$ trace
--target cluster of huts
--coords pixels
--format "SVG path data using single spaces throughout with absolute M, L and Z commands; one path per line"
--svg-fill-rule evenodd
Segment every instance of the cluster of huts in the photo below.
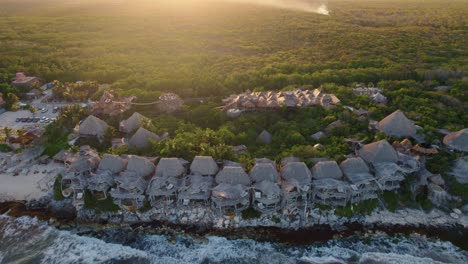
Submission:
M 383 93 L 382 89 L 375 87 L 365 87 L 361 85 L 357 85 L 356 88 L 353 89 L 353 93 L 356 95 L 363 95 L 369 97 L 371 101 L 372 101 L 379 104 L 387 104 L 387 99 L 383 94 Z
M 318 89 L 312 90 L 306 90 L 296 89 L 292 91 L 274 92 L 276 91 L 252 92 L 248 91 L 244 93 L 236 95 L 232 95 L 222 101 L 224 105 L 223 110 L 229 113 L 235 114 L 244 111 L 256 111 L 277 109 L 284 106 L 292 108 L 298 108 L 308 106 L 313 106 L 320 105 L 325 108 L 329 108 L 340 103 L 340 100 L 335 95 L 324 93 Z
M 354 156 L 347 159 L 340 164 L 334 161 L 319 161 L 310 169 L 296 158 L 284 158 L 278 166 L 274 161 L 264 158 L 255 160 L 253 168 L 247 173 L 241 165 L 233 162 L 224 163 L 216 162 L 212 157 L 198 156 L 190 163 L 180 158 L 161 158 L 155 166 L 155 159 L 130 155 L 119 156 L 106 153 L 101 159 L 94 150 L 87 146 L 81 147 L 79 152 L 63 151 L 54 156 L 55 162 L 63 162 L 66 168 L 62 180 L 62 191 L 65 196 L 73 195 L 76 206 L 83 205 L 84 190 L 88 189 L 101 199 L 111 196 L 115 204 L 124 209 L 134 210 L 143 206 L 146 200 L 154 207 L 190 206 L 194 203 L 201 203 L 206 206 L 211 206 L 215 212 L 233 211 L 237 213 L 251 206 L 257 210 L 267 214 L 281 209 L 294 210 L 317 204 L 333 206 L 344 206 L 349 203 L 357 203 L 369 199 L 375 199 L 380 191 L 397 189 L 405 174 L 418 170 L 420 165 L 414 160 L 402 159 L 397 152 L 387 141 L 383 140 L 363 146 Z
M 135 111 L 129 118 L 120 122 L 119 127 L 119 131 L 125 134 L 126 138 L 117 138 L 113 140 L 113 146 L 120 146 L 127 145 L 130 147 L 140 149 L 149 146 L 151 140 L 160 141 L 168 136 L 165 134 L 160 136 L 152 132 L 145 128 L 145 124 L 150 124 L 151 120 Z M 93 115 L 90 115 L 81 122 L 75 129 L 76 134 L 81 137 L 96 137 L 99 139 L 103 138 L 109 126 L 106 122 Z
M 132 102 L 137 98 L 133 96 L 132 97 L 118 98 L 114 95 L 112 90 L 110 91 L 105 90 L 99 101 L 94 102 L 89 105 L 90 111 L 95 115 L 102 115 L 117 116 L 129 110 L 131 107 Z

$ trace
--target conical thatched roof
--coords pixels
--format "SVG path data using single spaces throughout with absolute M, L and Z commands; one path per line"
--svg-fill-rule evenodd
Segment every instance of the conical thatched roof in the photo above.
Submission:
M 154 133 L 153 133 L 142 127 L 140 127 L 136 132 L 130 139 L 128 143 L 130 147 L 143 148 L 147 147 L 150 143 L 150 139 L 152 139 L 156 141 L 160 140 L 159 136 Z
M 398 155 L 394 148 L 385 140 L 379 141 L 364 145 L 358 152 L 359 156 L 367 162 L 374 164 L 388 162 L 398 162 Z
M 368 167 L 365 163 L 363 159 L 357 157 L 355 158 L 349 158 L 345 160 L 340 164 L 340 168 L 342 169 L 343 173 L 351 182 L 356 183 L 361 182 L 364 180 L 371 179 L 373 175 L 371 175 Z
M 284 180 L 288 181 L 295 180 L 301 185 L 309 185 L 311 181 L 311 177 L 312 177 L 310 170 L 309 170 L 304 162 L 290 162 L 285 165 L 281 170 L 281 176 Z
M 219 169 L 217 164 L 212 157 L 208 156 L 196 156 L 192 162 L 191 166 L 190 167 L 191 174 L 196 174 L 208 176 L 207 175 L 213 176 L 217 173 Z
M 120 122 L 119 129 L 122 132 L 127 133 L 127 134 L 132 132 L 136 129 L 141 127 L 142 126 L 144 121 L 149 119 L 142 115 L 137 112 L 134 112 L 128 119 Z
M 124 159 L 116 155 L 108 154 L 104 154 L 104 155 L 99 165 L 99 170 L 103 171 L 107 170 L 112 172 L 113 173 L 118 173 L 126 169 L 127 165 L 127 160 Z
M 272 140 L 272 136 L 268 131 L 264 130 L 263 130 L 258 137 L 258 139 L 262 142 L 266 144 L 270 144 Z
M 212 196 L 218 199 L 229 200 L 237 200 L 247 196 L 248 195 L 248 191 L 246 186 L 241 184 L 235 184 L 221 183 L 212 189 Z
M 127 171 L 135 172 L 136 175 L 140 177 L 146 177 L 152 174 L 155 170 L 155 166 L 151 161 L 146 158 L 132 155 L 128 155 L 128 160 Z
M 300 159 L 296 157 L 284 157 L 286 158 L 282 158 L 281 163 L 281 167 L 283 167 L 287 165 L 288 163 L 295 162 L 300 162 Z
M 255 164 L 266 164 L 264 163 L 270 164 L 274 167 L 276 168 L 276 162 L 267 158 L 257 158 L 253 161 L 255 161 Z
M 251 184 L 251 180 L 249 176 L 244 170 L 242 167 L 232 167 L 228 166 L 226 167 L 225 167 L 217 174 L 215 179 L 218 184 L 224 183 L 231 184 L 241 184 L 247 186 Z
M 157 165 L 156 168 L 155 176 L 158 177 L 179 177 L 183 176 L 185 172 L 185 168 L 181 162 L 178 158 L 162 158 Z
M 398 110 L 391 114 L 380 121 L 377 125 L 377 129 L 384 132 L 386 135 L 394 137 L 401 137 L 412 136 L 416 134 L 416 128 L 413 121 L 409 120 L 402 111 Z
M 89 115 L 79 126 L 79 134 L 83 136 L 93 136 L 102 137 L 105 133 L 108 127 L 107 123 L 104 121 L 92 115 Z
M 350 158 L 341 162 L 340 166 L 343 171 L 343 173 L 348 180 L 353 183 L 357 184 L 370 181 L 374 179 L 374 178 L 371 173 L 370 175 L 369 168 L 364 161 L 360 158 Z
M 315 179 L 331 178 L 334 179 L 341 179 L 343 175 L 341 170 L 336 161 L 321 161 L 316 164 L 313 167 L 311 171 L 312 171 L 312 177 Z
M 461 151 L 468 152 L 468 128 L 466 128 L 459 131 L 451 133 L 445 136 L 443 140 L 444 144 L 448 146 L 453 149 Z
M 272 197 L 279 197 L 281 193 L 281 190 L 279 185 L 277 184 L 279 183 L 268 181 L 262 181 L 255 183 L 253 186 L 254 189 L 261 191 L 264 195 Z
M 253 181 L 256 182 L 266 181 L 277 182 L 279 179 L 279 174 L 275 167 L 270 163 L 257 163 L 251 170 L 249 174 Z

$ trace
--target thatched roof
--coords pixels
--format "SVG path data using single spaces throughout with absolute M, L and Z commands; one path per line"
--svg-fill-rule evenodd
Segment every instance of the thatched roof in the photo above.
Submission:
M 213 176 L 217 173 L 219 169 L 217 164 L 212 157 L 208 156 L 196 156 L 192 162 L 191 166 L 190 167 L 191 174 L 208 175 Z
M 268 131 L 264 130 L 259 134 L 258 138 L 260 141 L 266 144 L 270 144 L 272 140 L 272 136 Z
M 104 171 L 99 171 L 98 173 L 91 175 L 88 180 L 88 184 L 87 188 L 94 191 L 103 192 L 109 190 L 115 183 L 112 172 L 108 170 Z
M 255 164 L 266 164 L 264 163 L 270 164 L 274 167 L 276 168 L 276 162 L 267 158 L 257 158 L 254 160 Z
M 220 183 L 220 184 L 213 188 L 212 191 L 212 197 L 220 199 L 231 200 L 237 200 L 242 198 L 248 196 L 248 190 L 246 186 L 241 184 L 236 184 Z
M 370 173 L 368 166 L 365 164 L 364 160 L 358 157 L 354 158 L 349 158 L 343 161 L 340 165 L 341 170 L 342 170 L 345 177 L 349 179 L 352 183 L 359 183 L 373 179 L 373 177 Z
M 267 181 L 276 182 L 279 180 L 279 174 L 275 167 L 270 163 L 257 163 L 251 170 L 249 174 L 252 180 L 255 182 Z
M 296 157 L 284 157 L 286 158 L 282 158 L 281 163 L 281 167 L 283 167 L 287 165 L 288 163 L 293 162 L 300 162 L 300 159 Z
M 468 128 L 466 128 L 459 131 L 451 133 L 445 136 L 443 140 L 443 143 L 453 149 L 461 151 L 468 152 Z
M 339 190 L 345 193 L 349 191 L 350 185 L 349 183 L 344 181 L 330 178 L 321 178 L 323 179 L 318 179 L 313 181 L 313 184 L 314 188 L 318 189 L 333 190 Z
M 287 181 L 292 180 L 296 180 L 301 185 L 309 185 L 311 181 L 311 177 L 312 177 L 310 170 L 309 170 L 304 162 L 290 162 L 285 165 L 281 170 L 281 177 L 285 180 Z
M 217 174 L 215 179 L 218 184 L 224 183 L 231 184 L 240 184 L 245 185 L 247 186 L 251 184 L 251 180 L 249 176 L 244 170 L 242 167 L 234 167 L 229 166 L 225 167 Z
M 213 177 L 209 176 L 194 175 L 190 175 L 185 177 L 182 183 L 180 188 L 178 197 L 181 199 L 208 199 L 211 193 L 211 189 L 214 185 L 214 181 Z
M 114 179 L 118 186 L 122 189 L 132 192 L 137 192 L 135 193 L 140 194 L 144 193 L 147 187 L 148 183 L 145 179 L 141 177 L 136 173 L 132 171 L 125 171 L 120 174 L 120 175 L 115 177 Z
M 142 115 L 137 112 L 135 112 L 126 120 L 121 121 L 119 125 L 119 129 L 120 131 L 128 134 L 134 131 L 135 129 L 140 128 L 145 120 L 149 120 L 148 118 Z
M 128 160 L 127 171 L 135 172 L 137 176 L 142 177 L 146 177 L 152 174 L 153 174 L 154 170 L 155 170 L 155 166 L 151 161 L 146 158 L 132 155 L 128 155 Z
M 453 168 L 451 173 L 457 180 L 459 182 L 463 184 L 467 184 L 468 182 L 468 157 L 460 157 L 456 162 Z
M 185 173 L 185 168 L 182 163 L 178 158 L 162 158 L 157 165 L 156 168 L 155 176 L 158 177 L 180 177 L 184 175 Z
M 118 173 L 126 169 L 128 161 L 116 155 L 108 154 L 104 154 L 104 155 L 99 165 L 99 170 L 107 170 L 112 172 L 113 173 Z
M 130 139 L 128 143 L 130 147 L 143 148 L 147 147 L 150 143 L 150 139 L 157 141 L 161 140 L 160 139 L 159 136 L 154 133 L 153 133 L 142 127 L 140 127 L 136 132 Z
M 92 115 L 89 115 L 79 126 L 79 134 L 83 136 L 93 136 L 102 137 L 105 133 L 108 127 L 107 123 L 104 121 Z
M 315 179 L 331 178 L 334 179 L 341 179 L 343 175 L 341 170 L 336 161 L 321 161 L 316 164 L 313 167 L 311 171 L 312 171 L 312 177 Z
M 181 184 L 181 179 L 179 179 L 175 177 L 155 177 L 151 179 L 151 180 L 146 191 L 146 194 L 150 195 L 159 196 L 164 196 L 171 195 L 177 192 Z
M 367 162 L 373 164 L 387 162 L 398 162 L 398 155 L 394 148 L 385 140 L 379 141 L 364 145 L 358 152 L 358 155 Z
M 261 191 L 264 195 L 273 197 L 277 197 L 280 196 L 281 192 L 280 186 L 276 182 L 272 182 L 267 180 L 268 181 L 261 181 L 254 184 L 253 187 L 256 191 L 257 190 Z
M 69 170 L 75 172 L 80 173 L 97 169 L 98 166 L 100 161 L 99 157 L 86 157 L 80 156 L 74 160 L 71 164 L 69 168 Z
M 416 127 L 412 121 L 408 119 L 402 111 L 397 110 L 380 121 L 377 125 L 377 129 L 385 133 L 386 135 L 394 137 L 401 137 L 412 136 L 416 134 Z

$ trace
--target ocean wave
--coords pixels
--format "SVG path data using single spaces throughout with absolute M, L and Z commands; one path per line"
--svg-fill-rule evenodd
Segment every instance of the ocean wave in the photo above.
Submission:
M 329 241 L 325 243 L 316 243 L 306 246 L 289 246 L 282 244 L 256 241 L 248 239 L 229 240 L 223 237 L 209 236 L 203 242 L 186 235 L 179 235 L 175 239 L 160 235 L 141 234 L 122 246 L 119 232 L 112 232 L 105 241 L 92 237 L 80 236 L 67 231 L 58 230 L 34 218 L 22 217 L 16 219 L 0 216 L 0 263 L 147 263 L 170 264 L 201 263 L 205 264 L 216 263 L 266 263 L 270 264 L 281 263 L 323 264 L 340 263 L 386 263 L 390 264 L 423 263 L 468 263 L 468 253 L 447 242 L 428 239 L 421 235 L 406 236 L 369 235 Z

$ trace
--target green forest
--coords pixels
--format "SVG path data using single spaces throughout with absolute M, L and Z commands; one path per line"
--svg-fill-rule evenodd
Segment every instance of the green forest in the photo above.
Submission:
M 112 84 L 112 88 L 125 95 L 137 95 L 139 101 L 151 101 L 162 92 L 174 92 L 184 97 L 226 95 L 252 89 L 280 89 L 289 85 L 308 85 L 317 86 L 327 83 L 347 85 L 353 82 L 376 83 L 383 80 L 414 80 L 428 84 L 450 84 L 466 75 L 467 67 L 467 2 L 462 0 L 446 1 L 399 0 L 395 1 L 372 0 L 366 1 L 328 1 L 331 16 L 224 2 L 197 2 L 197 5 L 180 8 L 162 4 L 131 4 L 135 1 L 109 4 L 116 1 L 81 1 L 81 5 L 66 4 L 67 1 L 52 0 L 42 1 L 28 0 L 22 1 L 0 0 L 0 80 L 8 80 L 19 70 L 49 81 L 73 82 L 78 80 Z
M 200 1 L 185 7 L 139 0 L 134 5 L 132 1 L 81 1 L 79 5 L 57 0 L 38 1 L 30 0 L 20 1 L 0 0 L 0 84 L 0 92 L 6 96 L 21 96 L 21 91 L 7 85 L 16 72 L 21 71 L 49 82 L 56 80 L 69 86 L 58 85 L 55 90 L 57 97 L 68 100 L 99 99 L 98 83 L 107 84 L 121 96 L 137 95 L 137 102 L 152 102 L 165 92 L 175 92 L 186 100 L 183 111 L 172 115 L 163 114 L 150 107 L 136 107 L 135 110 L 153 119 L 151 130 L 159 134 L 168 132 L 171 138 L 155 144 L 140 154 L 184 157 L 189 159 L 197 153 L 251 162 L 252 158 L 264 156 L 277 159 L 290 155 L 306 158 L 326 156 L 340 160 L 350 152 L 349 145 L 343 141 L 344 137 L 365 139 L 369 142 L 385 136 L 367 131 L 368 122 L 357 122 L 358 117 L 342 107 L 329 110 L 310 108 L 258 114 L 246 114 L 237 119 L 229 119 L 217 108 L 225 96 L 246 91 L 285 90 L 301 87 L 312 89 L 321 86 L 325 92 L 337 94 L 343 105 L 370 110 L 372 119 L 379 120 L 397 109 L 401 109 L 422 128 L 427 140 L 439 139 L 436 128 L 458 130 L 468 126 L 468 84 L 466 75 L 468 70 L 468 8 L 467 1 L 377 0 L 360 1 L 328 0 L 329 16 L 306 12 L 215 1 Z M 64 113 L 66 119 L 49 128 L 48 133 L 53 142 L 49 149 L 53 152 L 66 145 L 65 127 L 72 128 L 86 113 L 73 107 Z M 364 96 L 353 96 L 352 89 L 358 82 L 383 88 L 389 101 L 388 106 L 377 105 Z M 309 137 L 336 120 L 344 121 L 319 142 Z M 273 142 L 269 145 L 258 143 L 257 136 L 264 129 L 273 134 Z M 249 150 L 247 157 L 235 157 L 230 146 L 245 144 Z M 126 113 L 121 117 L 105 120 L 116 127 L 119 121 L 132 113 Z M 80 86 L 69 84 L 79 80 L 90 82 L 85 91 Z M 451 86 L 449 91 L 433 91 L 439 85 Z M 321 149 L 312 148 L 317 142 L 325 146 Z M 116 135 L 111 130 L 108 137 Z M 99 149 L 108 149 L 106 144 Z

